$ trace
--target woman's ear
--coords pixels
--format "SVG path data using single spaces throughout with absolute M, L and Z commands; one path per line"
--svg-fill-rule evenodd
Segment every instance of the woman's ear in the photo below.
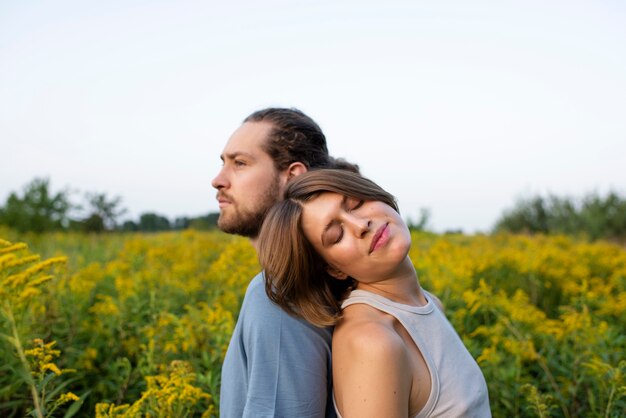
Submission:
M 348 278 L 347 274 L 332 266 L 328 265 L 326 268 L 327 273 L 333 277 L 339 280 L 344 280 Z

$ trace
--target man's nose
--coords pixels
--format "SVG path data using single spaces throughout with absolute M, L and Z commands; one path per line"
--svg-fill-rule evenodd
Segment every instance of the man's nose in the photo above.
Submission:
M 211 182 L 212 187 L 216 189 L 227 188 L 228 186 L 228 182 L 227 177 L 224 172 L 224 168 L 222 168 Z

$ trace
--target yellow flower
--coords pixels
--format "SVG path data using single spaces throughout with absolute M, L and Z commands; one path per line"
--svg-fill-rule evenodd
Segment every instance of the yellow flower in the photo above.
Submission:
M 61 375 L 62 373 L 60 369 L 53 363 L 46 363 L 41 366 L 41 371 L 43 372 L 47 371 L 51 371 L 57 375 Z
M 71 392 L 67 392 L 67 393 L 62 394 L 59 398 L 57 402 L 60 404 L 66 403 L 72 401 L 77 401 L 81 399 L 78 396 Z

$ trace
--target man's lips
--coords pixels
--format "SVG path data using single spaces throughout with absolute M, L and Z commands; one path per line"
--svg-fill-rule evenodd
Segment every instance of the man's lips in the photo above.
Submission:
M 223 195 L 219 195 L 219 193 L 216 198 L 218 202 L 220 208 L 224 207 L 232 203 L 232 200 L 228 198 Z
M 387 241 L 389 237 L 388 224 L 387 222 L 381 226 L 377 230 L 372 239 L 369 251 L 370 254 L 377 249 L 384 245 Z

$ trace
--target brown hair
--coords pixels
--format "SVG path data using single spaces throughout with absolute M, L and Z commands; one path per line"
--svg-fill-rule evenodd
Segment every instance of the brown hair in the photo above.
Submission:
M 287 184 L 284 194 L 284 200 L 279 202 L 270 209 L 261 228 L 258 243 L 259 261 L 264 270 L 266 290 L 269 298 L 289 313 L 300 317 L 317 326 L 325 326 L 334 325 L 341 315 L 340 303 L 346 293 L 355 283 L 354 279 L 338 280 L 329 275 L 326 262 L 322 259 L 305 236 L 301 226 L 302 205 L 325 192 L 332 192 L 356 199 L 368 201 L 380 201 L 399 211 L 394 197 L 372 181 L 354 172 L 334 169 L 320 169 L 310 171 L 296 177 Z
M 348 169 L 352 171 L 359 171 L 357 166 L 340 159 L 335 159 L 329 156 L 325 136 L 318 124 L 312 119 L 301 111 L 294 108 L 267 108 L 252 113 L 243 122 L 267 122 L 271 124 L 272 128 L 264 145 L 264 149 L 272 159 L 278 172 L 284 170 L 292 163 L 301 161 L 308 169 L 317 168 L 337 168 Z

